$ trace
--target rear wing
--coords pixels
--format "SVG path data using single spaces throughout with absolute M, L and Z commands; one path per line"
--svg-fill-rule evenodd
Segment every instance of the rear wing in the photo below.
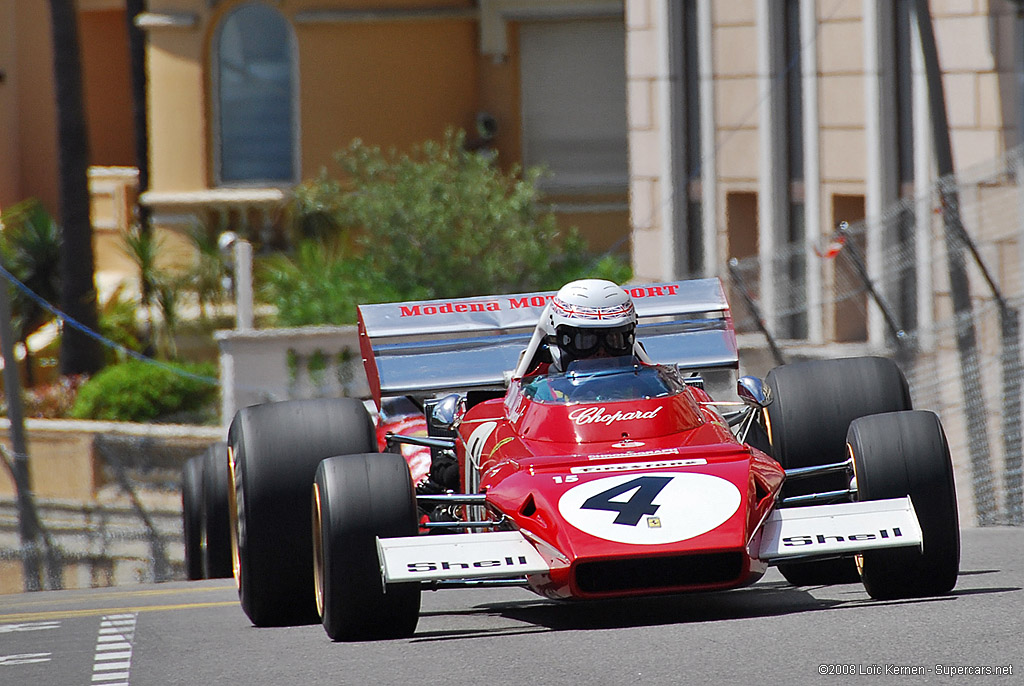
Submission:
M 506 375 L 516 368 L 520 354 L 527 347 L 537 323 L 549 300 L 555 295 L 554 291 L 453 299 L 367 305 L 358 306 L 360 348 L 373 399 L 397 395 L 432 395 L 440 392 L 504 388 Z M 730 310 L 719 278 L 711 278 L 667 283 L 627 286 L 639 319 L 637 336 L 654 363 L 678 365 L 687 369 L 738 368 L 737 345 Z

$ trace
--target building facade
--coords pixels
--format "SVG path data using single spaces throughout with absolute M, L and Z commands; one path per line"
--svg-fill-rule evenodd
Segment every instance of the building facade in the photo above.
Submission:
M 125 0 L 82 0 L 78 2 L 100 273 L 131 271 L 118 242 L 138 195 L 171 237 L 198 221 L 256 233 L 281 222 L 290 187 L 332 166 L 332 155 L 355 139 L 401 150 L 458 126 L 495 151 L 502 164 L 546 165 L 543 191 L 562 224 L 579 226 L 594 250 L 630 253 L 637 281 L 717 274 L 729 281 L 728 260 L 756 260 L 748 285 L 778 337 L 808 342 L 885 340 L 879 309 L 869 305 L 865 322 L 820 299 L 838 281 L 833 266 L 817 257 L 841 220 L 875 222 L 876 230 L 860 241 L 870 273 L 885 271 L 882 213 L 897 199 L 914 197 L 935 178 L 927 90 L 912 0 L 391 0 L 150 0 L 135 22 L 145 33 L 150 183 L 136 189 Z M 1017 144 L 1016 7 L 1007 0 L 946 0 L 931 3 L 955 161 L 961 169 L 998 156 Z M 0 2 L 0 207 L 34 195 L 56 212 L 56 150 L 51 47 L 46 3 Z M 925 225 L 908 212 L 900 232 L 922 231 L 915 249 L 920 268 L 899 285 L 908 294 L 893 306 L 907 326 L 930 323 L 936 309 Z
M 890 231 L 917 232 L 915 272 L 888 293 L 896 319 L 908 329 L 926 329 L 934 320 L 942 288 L 933 272 L 929 187 L 936 179 L 928 90 L 913 0 L 626 0 L 632 250 L 635 278 L 642 281 L 678 278 L 690 275 L 720 275 L 729 283 L 728 260 L 753 260 L 758 266 L 746 285 L 756 294 L 766 324 L 779 338 L 810 342 L 855 341 L 885 342 L 885 327 L 880 309 L 869 303 L 867 321 L 847 316 L 844 308 L 821 301 L 838 279 L 831 263 L 823 258 L 840 222 L 867 220 L 867 230 L 859 245 L 872 278 L 882 278 Z M 1000 157 L 1018 143 L 1017 6 L 1003 0 L 933 0 L 930 4 L 956 169 Z M 882 225 L 886 209 L 901 198 L 922 198 L 920 212 L 903 217 L 897 229 Z
M 471 144 L 492 149 L 503 166 L 546 166 L 543 194 L 562 226 L 577 226 L 595 251 L 628 252 L 628 164 L 626 118 L 624 5 L 618 0 L 399 0 L 366 3 L 355 0 L 150 0 L 134 23 L 145 32 L 150 183 L 137 192 L 159 229 L 168 231 L 165 252 L 175 254 L 183 230 L 199 221 L 258 234 L 281 221 L 291 187 L 333 165 L 332 156 L 355 140 L 399 150 L 442 136 L 449 127 L 465 129 Z M 0 207 L 30 196 L 40 197 L 55 213 L 57 189 L 52 66 L 47 4 L 0 0 L 0 160 Z M 124 194 L 124 170 L 106 167 L 134 166 L 125 0 L 84 0 L 78 3 L 88 126 L 95 174 L 93 212 L 97 229 L 123 218 L 118 201 L 134 199 L 134 187 Z M 111 232 L 111 245 L 98 244 L 98 269 L 128 270 Z
M 138 21 L 147 34 L 151 181 L 141 198 L 159 225 L 170 228 L 189 224 L 197 214 L 212 211 L 233 228 L 257 232 L 276 222 L 291 186 L 333 167 L 332 156 L 355 140 L 403 151 L 427 139 L 439 139 L 450 126 L 466 130 L 470 145 L 490 147 L 504 166 L 541 164 L 550 170 L 543 189 L 562 226 L 577 225 L 594 249 L 628 251 L 628 170 L 625 115 L 624 9 L 620 1 L 540 2 L 497 0 L 404 0 L 397 2 L 223 0 L 216 2 L 153 0 Z

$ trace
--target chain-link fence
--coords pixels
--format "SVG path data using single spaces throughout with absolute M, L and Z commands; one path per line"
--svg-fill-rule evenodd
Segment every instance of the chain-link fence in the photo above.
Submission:
M 774 256 L 768 269 L 757 256 L 733 263 L 730 271 L 738 331 L 766 336 L 776 352 L 774 360 L 880 353 L 898 360 L 908 378 L 916 408 L 936 410 L 944 421 L 955 468 L 963 524 L 1022 524 L 1021 391 L 1024 372 L 1021 362 L 1019 315 L 1024 297 L 1024 176 L 1020 149 L 1008 156 L 941 180 L 925 193 L 894 203 L 879 217 L 841 228 L 830 241 L 791 244 Z M 821 282 L 820 292 L 812 292 L 807 283 Z

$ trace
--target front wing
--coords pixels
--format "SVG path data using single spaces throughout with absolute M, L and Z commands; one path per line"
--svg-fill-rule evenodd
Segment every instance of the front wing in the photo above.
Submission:
M 895 499 L 780 509 L 774 510 L 763 528 L 758 557 L 768 563 L 799 559 L 842 556 L 883 548 L 922 546 L 923 538 L 920 526 L 910 498 L 907 496 Z
M 769 564 L 788 561 L 851 555 L 875 549 L 922 546 L 922 532 L 910 497 L 894 499 L 774 510 L 765 522 L 755 557 Z M 517 531 L 492 532 L 377 539 L 383 582 L 388 583 L 521 577 L 550 571 L 548 565 L 529 540 Z

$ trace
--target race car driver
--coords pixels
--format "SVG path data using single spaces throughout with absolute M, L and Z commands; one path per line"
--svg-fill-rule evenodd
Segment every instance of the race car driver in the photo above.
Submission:
M 584 279 L 568 283 L 559 290 L 542 312 L 533 336 L 513 374 L 513 378 L 521 378 L 530 374 L 564 372 L 573 361 L 603 357 L 633 356 L 650 365 L 651 360 L 635 336 L 637 318 L 632 300 L 624 289 L 610 281 L 597 279 Z

